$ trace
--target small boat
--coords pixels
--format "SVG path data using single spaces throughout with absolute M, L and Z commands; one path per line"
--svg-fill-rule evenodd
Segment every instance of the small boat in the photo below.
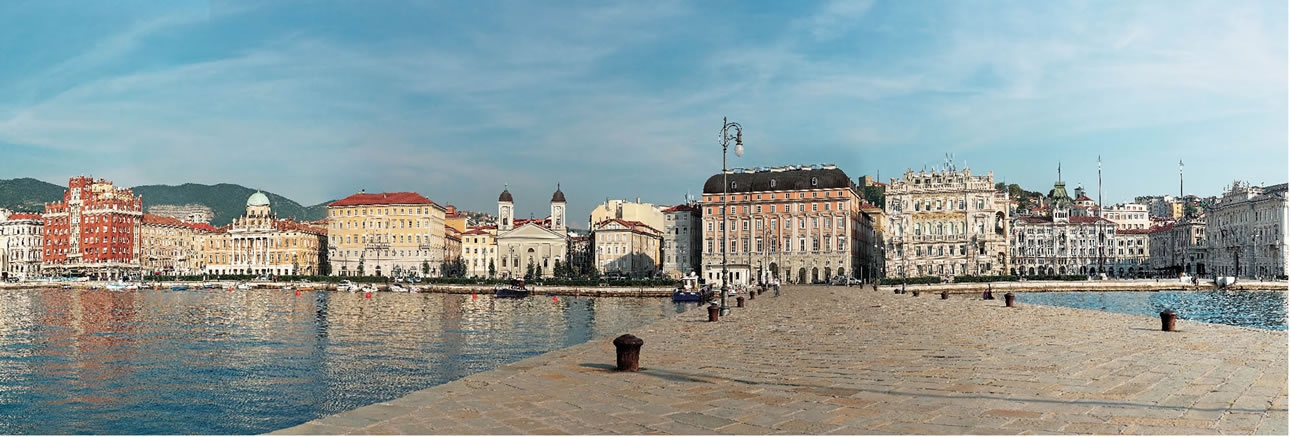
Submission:
M 521 298 L 528 297 L 532 291 L 526 288 L 525 283 L 523 279 L 513 279 L 508 286 L 495 289 L 496 297 Z
M 105 286 L 108 291 L 124 291 L 127 289 L 127 285 L 123 283 L 109 283 Z
M 252 288 L 253 287 L 249 284 L 245 283 L 239 283 L 236 287 L 237 289 L 242 290 L 248 290 Z
M 673 292 L 672 299 L 675 302 L 690 302 L 703 301 L 711 299 L 713 293 L 711 287 L 706 286 L 701 288 L 698 284 L 698 276 L 692 274 L 682 278 L 681 282 Z
M 389 286 L 389 291 L 394 292 L 406 292 L 409 290 L 408 289 L 398 284 L 393 284 Z
M 126 284 L 125 290 L 131 291 L 135 291 L 139 290 L 142 286 L 141 284 L 136 283 Z
M 1237 281 L 1235 277 L 1231 276 L 1218 276 L 1214 279 L 1217 286 L 1224 287 L 1234 285 Z
M 413 286 L 409 287 L 409 292 L 412 293 L 420 293 L 424 290 L 421 287 L 417 286 Z
M 362 286 L 359 290 L 361 291 L 368 292 L 374 292 L 378 291 L 376 287 L 373 285 L 370 284 Z
M 344 280 L 339 283 L 337 287 L 337 291 L 348 292 L 355 292 L 359 290 L 359 288 L 356 284 L 348 280 Z
M 299 284 L 295 287 L 297 290 L 304 291 L 310 291 L 314 290 L 314 288 L 311 284 L 307 283 L 303 283 Z
M 65 289 L 71 289 L 74 288 L 70 285 L 64 285 L 60 288 Z
M 171 287 L 170 286 L 170 290 L 175 291 L 182 291 L 187 290 L 190 288 L 186 285 L 175 285 Z

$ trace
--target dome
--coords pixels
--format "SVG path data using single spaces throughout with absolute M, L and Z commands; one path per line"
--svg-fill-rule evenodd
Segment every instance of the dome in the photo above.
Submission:
M 558 189 L 554 193 L 552 197 L 551 202 L 566 202 L 565 196 L 558 186 Z
M 501 202 L 513 202 L 513 200 L 512 196 L 509 192 L 508 190 L 504 189 L 504 190 L 500 195 L 498 201 Z
M 247 206 L 267 206 L 270 204 L 269 200 L 266 195 L 258 191 L 250 196 L 247 201 Z

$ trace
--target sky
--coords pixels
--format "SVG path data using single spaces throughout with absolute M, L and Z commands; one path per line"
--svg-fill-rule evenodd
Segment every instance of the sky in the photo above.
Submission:
M 1214 196 L 1234 180 L 1271 185 L 1288 181 L 1287 3 L 1283 1 L 735 1 L 408 1 L 243 2 L 235 1 L 4 1 L 0 8 L 0 178 L 33 177 L 58 184 L 83 173 L 125 184 L 235 183 L 279 193 L 308 206 L 358 192 L 414 191 L 459 208 L 495 213 L 497 194 L 508 185 L 520 216 L 546 217 L 551 194 L 560 183 L 577 227 L 595 205 L 610 197 L 673 205 L 701 192 L 703 182 L 722 168 L 719 132 L 723 116 L 743 125 L 744 157 L 727 156 L 731 168 L 834 163 L 852 176 L 898 177 L 907 170 L 938 167 L 953 153 L 955 165 L 1042 193 L 1052 187 L 1060 163 L 1067 186 L 1097 190 L 1097 158 L 1102 157 L 1104 203 L 1131 201 L 1135 195 L 1179 193 L 1178 162 L 1183 160 L 1187 192 Z

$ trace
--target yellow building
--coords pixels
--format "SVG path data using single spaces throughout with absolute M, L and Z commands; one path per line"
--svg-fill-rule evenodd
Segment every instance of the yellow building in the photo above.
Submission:
M 369 194 L 360 192 L 328 205 L 328 250 L 332 274 L 344 276 L 358 275 L 399 276 L 420 275 L 424 266 L 428 266 L 432 276 L 438 276 L 441 261 L 445 260 L 446 241 L 445 237 L 446 209 L 417 193 L 405 192 Z
M 636 203 L 623 200 L 608 200 L 604 203 L 594 208 L 590 215 L 589 226 L 594 226 L 607 220 L 616 219 L 632 222 L 639 222 L 657 230 L 665 229 L 665 216 L 663 212 L 664 208 L 648 203 L 641 203 L 638 198 Z
M 495 238 L 496 226 L 474 226 L 462 234 L 462 257 L 466 267 L 466 275 L 472 277 L 489 277 L 489 264 L 493 263 L 495 275 L 497 270 L 497 246 Z
M 190 223 L 167 217 L 144 213 L 142 221 L 140 235 L 140 261 L 146 274 L 175 275 L 201 274 L 200 254 L 202 247 L 199 235 L 215 231 L 213 227 L 204 223 Z
M 211 274 L 265 275 L 322 275 L 326 262 L 325 242 L 327 233 L 325 229 L 307 225 L 290 220 L 281 220 L 272 215 L 268 197 L 258 192 L 248 198 L 246 213 L 227 226 L 216 229 L 204 238 L 201 256 L 205 262 L 204 272 Z
M 445 237 L 444 260 L 452 262 L 451 261 L 461 257 L 462 253 L 462 239 L 461 232 L 451 226 L 445 225 Z

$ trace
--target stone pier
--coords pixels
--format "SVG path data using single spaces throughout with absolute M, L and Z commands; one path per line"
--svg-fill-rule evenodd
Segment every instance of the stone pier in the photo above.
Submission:
M 1178 332 L 1161 332 L 1158 318 L 1023 304 L 1007 309 L 1001 300 L 985 301 L 956 294 L 946 301 L 931 293 L 916 297 L 858 288 L 803 286 L 785 287 L 780 298 L 767 294 L 711 324 L 702 308 L 629 331 L 643 340 L 638 372 L 616 372 L 612 336 L 538 356 L 395 399 L 276 431 L 282 434 L 852 434 L 1287 434 L 1287 333 L 1178 320 Z

